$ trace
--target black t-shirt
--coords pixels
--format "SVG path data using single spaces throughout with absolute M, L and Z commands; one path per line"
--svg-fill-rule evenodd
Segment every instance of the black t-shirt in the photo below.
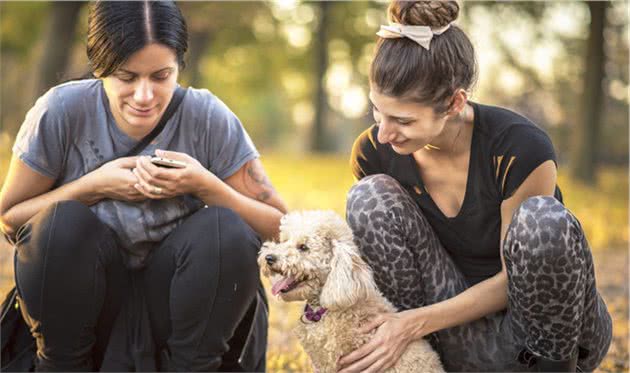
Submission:
M 397 180 L 410 194 L 422 210 L 441 242 L 471 286 L 496 274 L 501 270 L 500 252 L 501 202 L 510 197 L 533 170 L 547 160 L 556 160 L 552 143 L 546 133 L 525 117 L 506 109 L 471 102 L 475 114 L 465 197 L 459 213 L 451 218 L 444 216 L 424 187 L 417 165 L 412 155 L 399 155 L 387 144 L 380 144 L 377 140 L 378 127 L 374 125 L 362 133 L 354 143 L 351 159 L 352 171 L 357 180 L 372 174 L 387 174 Z M 555 197 L 562 202 L 561 191 L 556 186 Z

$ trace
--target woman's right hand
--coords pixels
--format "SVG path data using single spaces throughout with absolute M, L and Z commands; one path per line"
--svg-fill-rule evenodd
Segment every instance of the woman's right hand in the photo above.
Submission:
M 138 156 L 119 158 L 106 163 L 99 168 L 86 175 L 92 184 L 94 192 L 98 195 L 99 199 L 103 199 L 107 198 L 117 200 L 133 202 L 142 201 L 148 199 L 133 186 L 139 181 L 133 172 Z

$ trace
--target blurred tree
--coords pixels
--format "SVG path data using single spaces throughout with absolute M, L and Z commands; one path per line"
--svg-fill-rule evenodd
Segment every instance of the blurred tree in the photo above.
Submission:
M 495 104 L 512 108 L 531 118 L 552 136 L 560 162 L 568 161 L 568 168 L 580 179 L 588 183 L 594 183 L 599 161 L 627 164 L 628 132 L 628 78 L 627 1 L 624 5 L 608 2 L 532 2 L 488 3 L 474 2 L 466 4 L 463 23 L 475 42 L 486 45 L 476 49 L 486 71 L 480 78 L 481 98 Z M 489 19 L 496 20 L 497 27 L 486 27 L 482 24 Z M 492 71 L 497 79 L 487 79 L 488 71 Z M 598 145 L 603 141 L 608 145 L 604 149 Z M 614 4 L 615 14 L 609 14 Z M 490 51 L 492 55 L 481 55 Z
M 319 17 L 316 28 L 314 32 L 315 36 L 313 48 L 313 57 L 315 62 L 314 69 L 315 92 L 314 97 L 315 116 L 312 127 L 312 138 L 311 151 L 320 152 L 330 150 L 330 141 L 327 141 L 326 130 L 326 119 L 328 111 L 327 96 L 324 81 L 324 77 L 328 68 L 328 31 L 331 25 L 329 24 L 331 8 L 335 3 L 326 1 L 318 1 L 317 6 Z
M 224 101 L 243 123 L 258 147 L 273 146 L 292 132 L 291 123 L 291 107 L 282 88 L 281 80 L 282 74 L 294 68 L 305 69 L 302 56 L 298 54 L 296 63 L 293 55 L 287 50 L 287 43 L 281 37 L 279 23 L 271 14 L 271 4 L 256 1 L 254 2 L 184 2 L 178 3 L 187 21 L 190 38 L 186 69 L 182 73 L 181 80 L 182 84 L 207 89 Z
M 39 66 L 39 77 L 35 95 L 38 96 L 42 94 L 51 87 L 57 84 L 65 78 L 63 74 L 66 70 L 73 44 L 78 17 L 80 11 L 85 2 L 67 1 L 62 2 L 52 2 L 50 5 L 50 12 L 45 33 L 44 49 Z
M 34 101 L 33 92 L 37 75 L 31 71 L 36 71 L 36 62 L 33 50 L 36 50 L 49 8 L 49 4 L 42 2 L 0 2 L 0 132 L 6 131 L 12 137 L 17 131 L 24 117 L 25 111 Z
M 210 50 L 211 44 L 216 38 L 221 32 L 230 32 L 242 36 L 238 42 L 245 42 L 251 37 L 251 20 L 261 7 L 265 7 L 264 3 L 254 2 L 240 2 L 236 3 L 214 2 L 179 2 L 179 6 L 186 19 L 189 33 L 189 46 L 187 60 L 187 68 L 184 72 L 183 76 L 188 85 L 195 87 L 202 87 L 208 82 L 204 82 L 202 60 Z
M 579 125 L 574 134 L 575 138 L 575 144 L 572 148 L 572 163 L 571 172 L 575 178 L 592 185 L 596 184 L 596 175 L 597 153 L 601 129 L 601 117 L 603 101 L 604 65 L 605 58 L 604 49 L 605 43 L 604 36 L 607 2 L 594 2 L 588 1 L 587 3 L 590 13 L 590 24 L 585 56 L 585 66 L 581 104 L 581 113 Z
M 314 149 L 316 116 L 326 120 L 324 146 L 327 151 L 347 152 L 354 137 L 370 123 L 367 98 L 369 65 L 376 40 L 375 32 L 385 21 L 387 2 L 341 2 L 327 3 L 323 21 L 319 3 L 295 0 L 272 2 L 178 2 L 189 25 L 190 45 L 186 68 L 181 77 L 182 84 L 210 89 L 238 115 L 259 148 L 302 151 Z M 581 84 L 590 63 L 585 60 L 588 31 L 588 3 L 582 2 L 465 2 L 459 23 L 472 38 L 480 61 L 481 75 L 474 99 L 514 109 L 524 114 L 545 128 L 552 136 L 560 161 L 564 162 L 573 146 L 570 141 L 585 116 L 577 109 L 585 107 Z M 62 3 L 0 1 L 0 110 L 0 126 L 13 137 L 26 112 L 38 96 L 33 94 L 39 85 L 39 72 L 47 63 L 44 50 L 52 45 L 59 51 L 65 50 L 50 30 L 54 7 Z M 611 2 L 608 7 L 605 34 L 604 85 L 600 125 L 601 141 L 607 145 L 597 150 L 599 162 L 627 163 L 628 133 L 628 41 L 627 2 Z M 84 44 L 86 26 L 82 24 L 76 29 L 73 47 L 65 49 L 76 67 L 68 73 L 80 70 L 85 65 Z M 78 16 L 83 23 L 87 18 L 85 6 Z M 322 89 L 326 99 L 317 98 Z M 322 34 L 318 27 L 327 24 Z M 323 52 L 316 56 L 318 45 Z
M 192 29 L 189 38 L 190 39 L 188 55 L 188 85 L 194 87 L 202 87 L 202 76 L 200 68 L 200 62 L 206 51 L 209 47 L 211 42 L 211 32 L 206 29 Z

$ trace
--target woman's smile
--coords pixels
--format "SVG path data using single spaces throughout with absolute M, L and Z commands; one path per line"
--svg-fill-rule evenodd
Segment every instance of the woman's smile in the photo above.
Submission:
M 131 110 L 130 109 L 130 114 L 135 116 L 142 117 L 149 117 L 153 115 L 154 114 L 154 110 L 157 106 L 152 107 L 148 108 L 137 108 L 132 105 L 128 104 L 127 105 Z
M 398 142 L 394 141 L 390 141 L 389 143 L 393 146 L 395 147 L 399 147 L 399 148 L 405 145 L 409 140 L 407 139 L 408 140 L 403 140 Z

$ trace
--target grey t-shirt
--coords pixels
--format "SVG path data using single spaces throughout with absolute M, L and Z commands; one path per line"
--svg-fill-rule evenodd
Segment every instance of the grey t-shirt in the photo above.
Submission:
M 32 169 L 39 173 L 55 180 L 54 188 L 68 183 L 96 169 L 107 162 L 125 155 L 138 142 L 119 130 L 110 111 L 108 100 L 100 80 L 81 80 L 67 83 L 54 87 L 41 97 L 27 114 L 18 134 L 13 149 L 14 154 Z M 158 149 L 170 150 L 189 154 L 219 178 L 223 180 L 233 174 L 247 162 L 260 156 L 239 120 L 222 101 L 207 90 L 187 88 L 184 99 L 163 130 L 140 154 L 151 155 Z M 131 255 L 129 264 L 133 267 L 141 266 L 155 243 L 161 241 L 185 218 L 205 205 L 202 201 L 189 194 L 169 199 L 128 202 L 106 199 L 91 206 L 92 211 L 107 225 L 117 233 L 121 244 Z

